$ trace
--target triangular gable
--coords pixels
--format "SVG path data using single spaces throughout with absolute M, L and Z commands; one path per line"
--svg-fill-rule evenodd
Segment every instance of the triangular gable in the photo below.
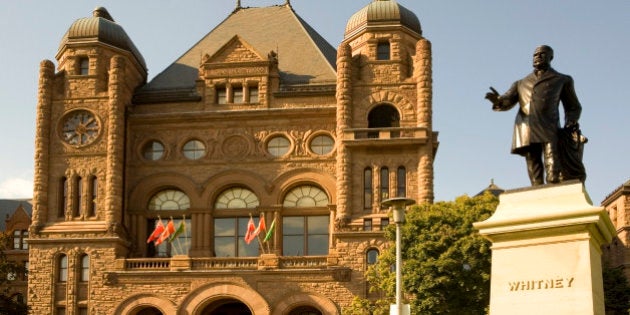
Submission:
M 207 59 L 204 58 L 204 63 L 220 63 L 243 62 L 249 62 L 264 61 L 268 58 L 263 58 L 261 54 L 248 43 L 239 36 L 237 35 L 233 37 L 225 44 L 213 55 Z

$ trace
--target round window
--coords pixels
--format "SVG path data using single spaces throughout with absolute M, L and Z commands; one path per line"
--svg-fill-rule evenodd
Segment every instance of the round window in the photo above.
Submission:
M 163 157 L 165 152 L 163 144 L 160 142 L 155 140 L 151 140 L 153 141 L 150 141 L 146 144 L 145 145 L 143 149 L 143 155 L 145 159 L 153 161 L 158 160 L 159 160 Z
M 318 135 L 311 140 L 310 145 L 310 150 L 314 153 L 320 155 L 325 155 L 329 153 L 333 150 L 334 142 L 334 141 L 331 136 L 325 135 Z
M 202 142 L 198 140 L 191 140 L 186 143 L 183 147 L 183 153 L 185 157 L 191 160 L 196 160 L 201 158 L 205 156 L 206 152 L 206 148 L 203 142 Z
M 290 148 L 290 141 L 286 138 L 282 136 L 276 136 L 269 140 L 267 144 L 267 149 L 269 153 L 275 157 L 279 157 L 283 156 L 288 153 L 288 152 Z

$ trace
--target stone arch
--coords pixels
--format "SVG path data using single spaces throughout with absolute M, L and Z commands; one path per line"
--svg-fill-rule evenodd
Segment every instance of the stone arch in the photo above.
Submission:
M 367 96 L 360 100 L 360 104 L 365 104 L 365 112 L 358 116 L 365 121 L 367 127 L 367 120 L 369 112 L 375 107 L 384 104 L 392 105 L 399 110 L 401 126 L 404 126 L 406 122 L 416 122 L 416 115 L 413 103 L 412 103 L 404 96 L 393 91 L 378 91 Z
M 256 174 L 244 171 L 225 171 L 214 176 L 204 183 L 204 189 L 201 195 L 202 205 L 205 208 L 214 206 L 214 201 L 219 194 L 226 189 L 232 186 L 242 186 L 249 189 L 258 197 L 260 204 L 268 204 L 272 203 L 265 192 L 266 190 L 263 178 Z
M 192 292 L 182 301 L 179 313 L 181 315 L 197 315 L 205 307 L 217 300 L 228 298 L 235 299 L 245 304 L 252 312 L 252 314 L 261 315 L 270 315 L 270 308 L 266 300 L 257 292 L 250 288 L 228 283 L 216 283 L 198 288 Z
M 331 300 L 325 297 L 310 293 L 291 293 L 280 298 L 278 303 L 274 305 L 272 315 L 287 315 L 294 308 L 300 306 L 311 306 L 316 308 L 322 312 L 322 314 L 331 315 L 337 315 L 341 314 L 337 305 Z
M 277 177 L 273 182 L 273 187 L 276 188 L 274 194 L 274 204 L 282 204 L 284 195 L 287 192 L 296 185 L 311 183 L 323 189 L 329 197 L 329 204 L 332 205 L 336 204 L 336 180 L 329 175 L 313 169 L 297 169 L 285 173 Z
M 171 188 L 180 190 L 186 194 L 190 200 L 190 208 L 200 208 L 204 206 L 201 202 L 198 190 L 197 185 L 188 178 L 178 174 L 170 173 L 162 173 L 143 178 L 140 182 L 137 183 L 130 193 L 129 208 L 136 211 L 146 209 L 149 200 L 154 194 L 162 190 Z
M 115 310 L 113 314 L 128 315 L 135 314 L 135 312 L 140 310 L 140 308 L 145 307 L 154 307 L 161 311 L 164 314 L 176 314 L 176 305 L 171 301 L 161 297 L 155 295 L 147 294 L 136 294 L 138 295 L 133 295 L 127 298 L 118 305 Z

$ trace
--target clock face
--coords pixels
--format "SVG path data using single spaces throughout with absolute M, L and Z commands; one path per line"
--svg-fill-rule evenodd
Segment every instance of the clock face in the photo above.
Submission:
M 93 142 L 99 134 L 100 128 L 99 120 L 90 112 L 86 110 L 75 110 L 65 115 L 63 119 L 62 136 L 63 141 L 71 145 L 78 146 L 84 146 Z

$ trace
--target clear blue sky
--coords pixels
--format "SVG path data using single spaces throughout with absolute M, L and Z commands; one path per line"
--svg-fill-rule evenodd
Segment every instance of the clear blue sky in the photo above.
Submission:
M 589 0 L 487 0 L 481 1 L 459 0 L 398 0 L 401 4 L 414 12 L 421 21 L 424 36 L 433 43 L 434 113 L 434 129 L 438 131 L 440 144 L 435 162 L 435 200 L 451 200 L 463 194 L 474 195 L 488 185 L 492 179 L 502 188 L 511 189 L 529 186 L 524 160 L 509 153 L 515 110 L 500 113 L 492 112 L 484 96 L 490 85 L 503 92 L 515 81 L 531 71 L 531 56 L 535 47 L 546 43 L 555 49 L 554 69 L 573 76 L 578 96 L 583 106 L 581 124 L 583 132 L 589 138 L 584 157 L 588 175 L 586 187 L 595 205 L 599 205 L 604 197 L 630 178 L 629 104 L 630 96 L 630 0 L 593 1 Z M 54 59 L 61 38 L 74 19 L 89 16 L 95 7 L 104 6 L 129 35 L 145 58 L 151 78 L 161 71 L 224 19 L 235 7 L 236 0 L 95 1 L 77 0 L 51 1 L 20 0 L 3 2 L 0 11 L 0 70 L 0 148 L 0 198 L 27 198 L 32 196 L 33 152 L 38 68 L 42 59 Z M 352 15 L 372 0 L 291 0 L 294 10 L 336 48 L 341 42 L 346 22 Z M 283 1 L 242 0 L 242 6 L 262 6 L 285 3 Z

